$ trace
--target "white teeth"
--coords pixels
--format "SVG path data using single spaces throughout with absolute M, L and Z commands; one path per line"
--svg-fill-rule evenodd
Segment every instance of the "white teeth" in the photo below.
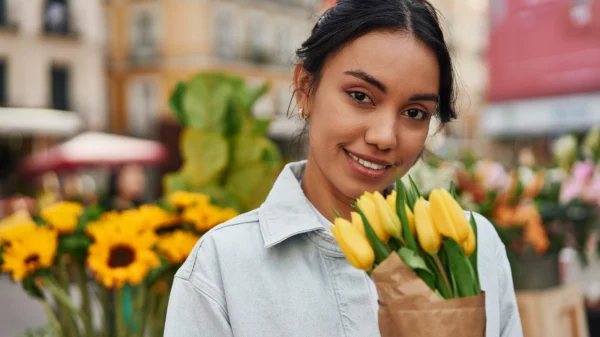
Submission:
M 381 170 L 385 168 L 386 168 L 386 166 L 373 163 L 362 159 L 349 152 L 348 153 L 351 158 L 359 163 L 365 167 L 375 170 Z

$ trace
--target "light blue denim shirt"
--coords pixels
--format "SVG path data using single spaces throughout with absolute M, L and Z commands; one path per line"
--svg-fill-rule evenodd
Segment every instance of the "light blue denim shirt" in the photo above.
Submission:
M 169 337 L 367 337 L 378 337 L 377 314 L 372 304 L 373 295 L 365 272 L 356 269 L 348 263 L 330 232 L 323 227 L 300 187 L 305 163 L 293 163 L 284 168 L 267 199 L 259 209 L 242 215 L 216 227 L 202 237 L 176 275 L 170 297 L 164 336 Z M 484 217 L 477 215 L 479 248 L 478 265 L 482 287 L 486 294 L 486 337 L 522 337 L 522 330 L 505 249 L 493 227 Z

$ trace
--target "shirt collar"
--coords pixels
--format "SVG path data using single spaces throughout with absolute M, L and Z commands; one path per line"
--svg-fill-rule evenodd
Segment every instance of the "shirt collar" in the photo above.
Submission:
M 300 185 L 304 172 L 306 161 L 291 163 L 285 166 L 277 179 L 266 200 L 259 209 L 259 219 L 261 232 L 264 242 L 266 248 L 274 246 L 295 235 L 324 229 L 318 217 L 305 195 Z

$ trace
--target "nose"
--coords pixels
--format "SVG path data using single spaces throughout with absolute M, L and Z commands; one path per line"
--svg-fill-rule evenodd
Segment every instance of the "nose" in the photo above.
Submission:
M 365 136 L 365 141 L 369 144 L 374 146 L 383 151 L 394 149 L 397 145 L 397 139 L 395 129 L 395 114 L 391 113 L 383 113 L 379 114 L 374 114 L 370 119 Z

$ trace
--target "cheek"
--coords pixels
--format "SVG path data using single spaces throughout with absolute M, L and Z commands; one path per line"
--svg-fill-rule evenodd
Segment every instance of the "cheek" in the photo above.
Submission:
M 360 135 L 362 130 L 360 117 L 356 113 L 339 95 L 329 95 L 330 99 L 317 100 L 317 104 L 315 104 L 309 120 L 309 133 L 311 140 L 311 144 L 321 147 L 324 146 L 330 149 L 337 147 L 341 144 L 347 144 L 356 140 Z
M 400 147 L 397 152 L 398 161 L 403 163 L 402 170 L 408 171 L 416 161 L 423 150 L 428 136 L 429 123 L 425 123 L 428 125 L 415 129 L 405 129 L 400 131 L 399 140 Z

